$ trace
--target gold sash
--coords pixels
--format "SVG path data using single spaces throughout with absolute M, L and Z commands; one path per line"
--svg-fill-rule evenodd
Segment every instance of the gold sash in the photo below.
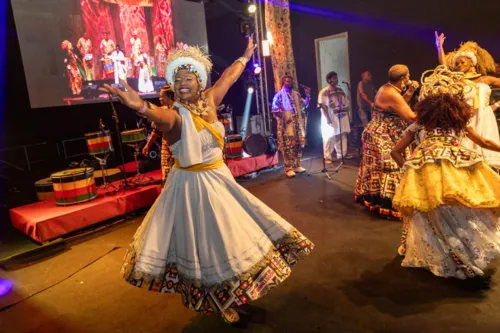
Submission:
M 224 163 L 223 159 L 217 160 L 213 162 L 206 164 L 197 164 L 187 167 L 181 167 L 178 160 L 176 158 L 175 160 L 174 167 L 178 168 L 182 170 L 197 172 L 217 169 L 223 166 L 225 164 Z

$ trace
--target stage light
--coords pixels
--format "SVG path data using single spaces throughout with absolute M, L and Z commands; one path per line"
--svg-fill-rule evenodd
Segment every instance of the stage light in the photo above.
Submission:
M 267 40 L 269 44 L 269 45 L 273 45 L 273 37 L 271 32 L 269 31 L 268 30 L 266 34 L 267 36 Z
M 245 106 L 243 111 L 242 120 L 240 128 L 240 134 L 242 138 L 246 138 L 247 132 L 248 122 L 250 115 L 252 101 L 257 86 L 257 82 L 253 79 L 251 78 L 246 81 L 245 85 L 248 93 L 246 99 Z
M 254 63 L 254 74 L 256 75 L 260 74 L 262 70 L 261 66 L 258 63 Z
M 268 40 L 263 40 L 262 43 L 262 48 L 263 56 L 269 56 L 270 54 L 270 44 Z
M 239 26 L 240 24 L 240 32 L 245 38 L 249 38 L 255 31 L 255 23 L 254 19 L 246 18 L 244 19 L 240 19 Z
M 246 89 L 249 95 L 252 95 L 254 93 L 257 86 L 257 82 L 255 80 L 251 79 L 248 79 L 246 83 Z
M 257 10 L 257 6 L 254 4 L 252 4 L 248 6 L 248 12 L 251 14 L 255 13 Z

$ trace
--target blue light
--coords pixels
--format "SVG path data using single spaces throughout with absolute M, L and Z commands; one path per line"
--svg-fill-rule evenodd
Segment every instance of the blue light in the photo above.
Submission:
M 13 286 L 13 282 L 8 280 L 0 279 L 0 297 L 4 296 L 10 292 Z

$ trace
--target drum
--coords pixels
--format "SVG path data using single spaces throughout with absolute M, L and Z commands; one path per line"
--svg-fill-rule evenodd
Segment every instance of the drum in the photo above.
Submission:
M 117 168 L 111 168 L 109 169 L 105 169 L 104 171 L 104 175 L 106 179 L 106 182 L 109 183 L 120 180 L 122 177 L 121 170 Z M 99 186 L 103 184 L 103 174 L 102 170 L 95 170 L 94 175 L 96 186 Z
M 38 201 L 42 201 L 54 198 L 55 197 L 53 188 L 53 184 L 51 178 L 45 178 L 35 182 L 35 188 L 37 195 Z
M 112 59 L 110 58 L 105 58 L 102 60 L 103 66 L 103 70 L 105 74 L 109 74 L 114 73 L 114 64 Z
M 81 203 L 95 199 L 97 195 L 96 192 L 96 187 L 94 179 L 94 168 L 78 168 L 58 172 L 51 175 L 51 177 L 57 205 L 63 206 Z
M 249 155 L 253 157 L 263 155 L 267 152 L 268 148 L 268 144 L 267 139 L 266 137 L 260 134 L 250 134 L 244 141 L 243 146 L 243 150 Z
M 227 141 L 225 149 L 225 151 L 227 158 L 232 159 L 238 158 L 242 157 L 242 136 L 238 134 L 233 134 L 235 135 L 228 135 L 227 137 Z
M 109 152 L 113 152 L 113 147 L 112 142 L 111 135 L 109 130 L 102 131 L 89 133 L 86 133 L 85 136 L 87 142 L 88 150 L 90 155 L 104 154 Z
M 146 133 L 144 129 L 140 128 L 138 129 L 123 131 L 119 134 L 121 134 L 122 143 L 127 144 L 137 143 L 146 140 Z
M 233 132 L 233 119 L 231 113 L 218 113 L 217 115 L 218 119 L 224 126 L 226 133 L 230 133 Z

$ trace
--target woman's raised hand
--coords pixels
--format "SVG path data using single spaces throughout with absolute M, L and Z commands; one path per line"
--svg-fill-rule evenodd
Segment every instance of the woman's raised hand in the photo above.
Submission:
M 125 89 L 125 91 L 120 90 L 118 87 L 114 87 L 104 83 L 103 88 L 99 88 L 99 90 L 110 93 L 110 94 L 119 99 L 121 103 L 136 111 L 140 110 L 143 106 L 144 101 L 140 97 L 138 93 L 130 87 L 126 81 L 120 79 L 120 83 Z

